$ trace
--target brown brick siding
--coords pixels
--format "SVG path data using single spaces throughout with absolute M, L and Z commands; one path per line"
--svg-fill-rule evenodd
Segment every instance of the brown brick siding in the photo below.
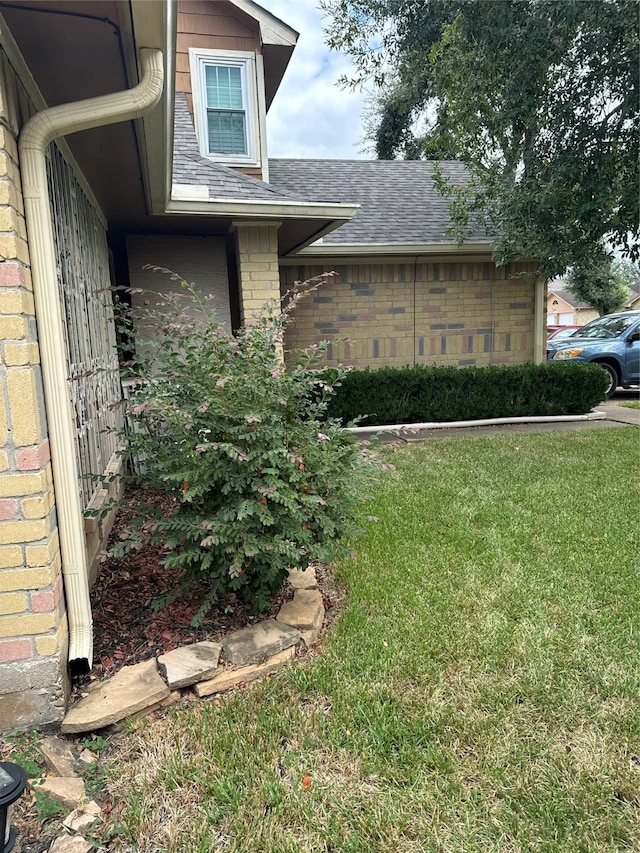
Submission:
M 334 267 L 339 274 L 300 302 L 286 336 L 287 349 L 299 349 L 322 340 L 332 340 L 327 361 L 356 367 L 401 366 L 412 364 L 462 365 L 511 364 L 533 360 L 534 332 L 534 264 L 514 264 L 511 269 L 497 268 L 493 263 L 449 262 L 441 263 L 351 263 Z M 327 271 L 327 266 L 283 266 L 281 273 L 281 290 L 287 291 L 297 279 L 303 281 Z

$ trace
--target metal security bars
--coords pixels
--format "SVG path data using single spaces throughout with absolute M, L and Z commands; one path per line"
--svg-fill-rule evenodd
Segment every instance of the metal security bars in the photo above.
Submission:
M 109 259 L 105 227 L 70 167 L 56 146 L 52 144 L 48 160 L 48 175 L 56 242 L 59 289 L 64 311 L 70 393 L 75 412 L 78 457 L 81 476 L 80 488 L 84 507 L 88 506 L 98 485 L 94 476 L 104 474 L 117 448 L 116 430 L 122 426 L 122 412 L 114 403 L 122 399 L 110 285 Z

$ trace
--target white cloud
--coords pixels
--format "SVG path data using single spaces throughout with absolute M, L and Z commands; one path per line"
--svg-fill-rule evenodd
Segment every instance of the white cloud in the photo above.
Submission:
M 351 62 L 347 56 L 329 50 L 324 42 L 323 15 L 312 0 L 258 0 L 262 6 L 301 34 L 280 87 L 267 116 L 268 151 L 270 157 L 333 158 L 360 158 L 373 156 L 361 151 L 364 144 L 361 116 L 364 103 L 364 94 L 359 91 L 344 90 L 336 85 L 340 75 L 350 72 Z

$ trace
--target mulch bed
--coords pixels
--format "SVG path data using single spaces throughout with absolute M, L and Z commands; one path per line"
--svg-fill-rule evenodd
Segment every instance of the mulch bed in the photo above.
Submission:
M 287 596 L 285 589 L 275 598 L 269 611 L 257 615 L 246 605 L 230 596 L 211 609 L 201 625 L 195 628 L 191 622 L 199 607 L 206 587 L 196 588 L 158 611 L 153 608 L 153 601 L 179 587 L 180 570 L 162 567 L 161 563 L 165 553 L 162 548 L 147 546 L 122 558 L 106 557 L 91 593 L 91 604 L 94 623 L 94 659 L 92 673 L 79 682 L 80 686 L 88 680 L 109 678 L 125 665 L 135 664 L 186 644 L 207 640 L 220 641 L 224 635 L 265 619 L 274 618 Z M 135 505 L 151 501 L 170 513 L 173 505 L 163 496 L 132 490 L 128 493 L 126 504 L 119 512 L 111 536 L 111 540 L 125 536 Z
M 259 621 L 275 617 L 283 602 L 292 595 L 286 586 L 274 599 L 268 612 L 256 614 L 247 606 L 229 597 L 212 608 L 200 627 L 193 627 L 190 622 L 200 606 L 202 590 L 197 589 L 159 610 L 154 610 L 151 602 L 179 586 L 179 572 L 161 566 L 164 550 L 159 547 L 146 547 L 121 558 L 106 556 L 91 592 L 91 604 L 94 623 L 94 659 L 91 673 L 75 682 L 75 692 L 78 697 L 89 682 L 108 678 L 124 666 L 138 663 L 183 645 L 204 640 L 220 641 L 225 635 Z M 28 788 L 15 805 L 13 822 L 20 834 L 15 853 L 45 853 L 60 830 L 60 819 L 46 820 L 39 811 L 32 791 Z M 110 542 L 125 535 L 136 505 L 152 501 L 169 513 L 174 505 L 163 496 L 137 490 L 129 490 L 124 508 L 119 511 L 110 538 Z M 336 587 L 323 566 L 315 569 L 326 609 L 326 624 L 333 622 L 339 611 L 345 592 Z M 15 745 L 0 736 L 0 760 L 9 760 Z M 104 820 L 121 805 L 102 801 Z M 35 750 L 39 736 L 36 730 L 23 735 Z M 73 739 L 82 742 L 82 734 Z

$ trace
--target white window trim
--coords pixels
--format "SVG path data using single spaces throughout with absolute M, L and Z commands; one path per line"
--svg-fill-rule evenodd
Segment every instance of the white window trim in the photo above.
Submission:
M 256 56 L 253 52 L 222 50 L 213 50 L 202 48 L 189 48 L 189 54 L 195 126 L 201 155 L 213 161 L 235 166 L 260 167 L 262 160 L 260 124 L 258 108 L 258 90 L 256 76 Z M 205 76 L 205 66 L 217 64 L 241 68 L 246 127 L 247 143 L 247 154 L 217 154 L 208 152 L 208 135 Z

